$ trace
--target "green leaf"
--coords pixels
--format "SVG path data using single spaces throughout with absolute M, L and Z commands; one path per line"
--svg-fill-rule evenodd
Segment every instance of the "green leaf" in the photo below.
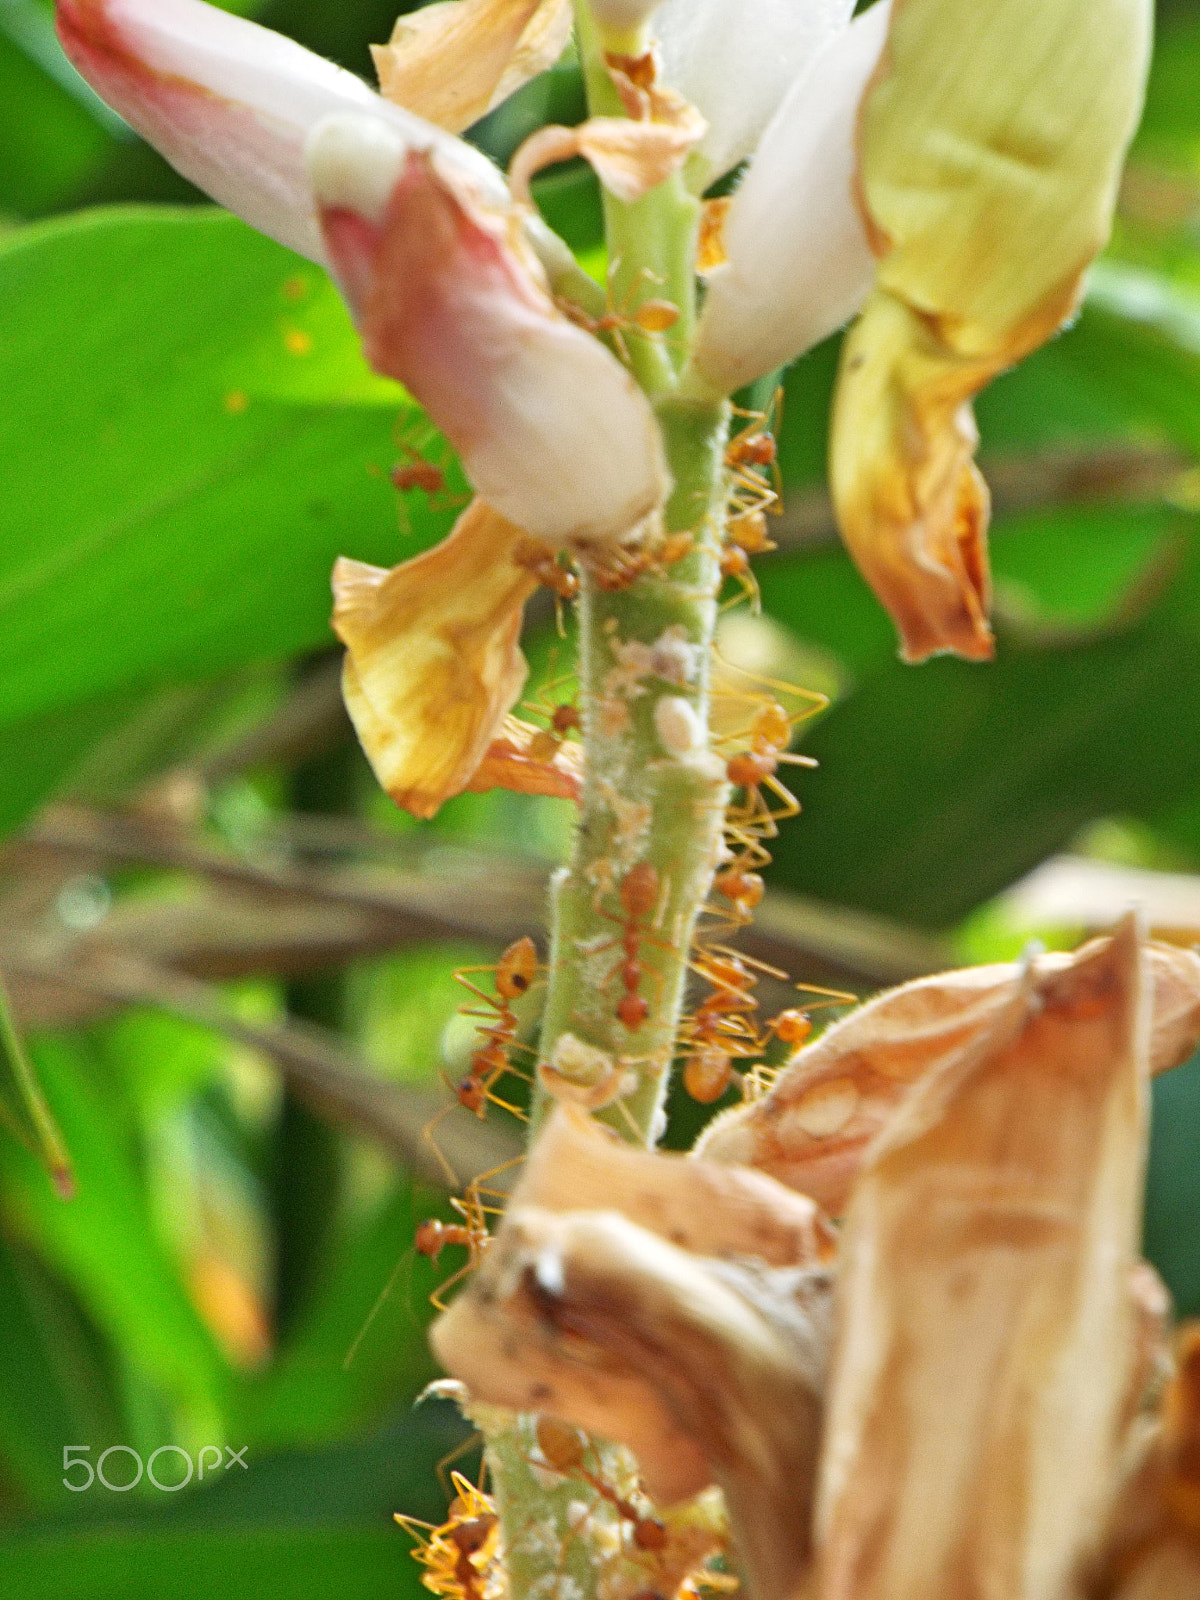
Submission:
M 19 1250 L 0 1237 L 0 1378 L 0 1476 L 32 1509 L 47 1510 L 62 1508 L 62 1450 L 64 1442 L 89 1441 L 97 1451 L 122 1439 L 120 1402 L 112 1379 L 111 1360 L 71 1299 L 34 1256 Z
M 275 1448 L 346 1436 L 399 1397 L 410 1398 L 436 1373 L 423 1333 L 431 1317 L 429 1293 L 454 1268 L 417 1259 L 411 1243 L 417 1221 L 444 1208 L 444 1198 L 402 1178 L 393 1197 L 351 1235 L 342 1238 L 329 1263 L 325 1279 L 287 1343 L 263 1377 L 248 1382 L 238 1402 L 235 1426 L 242 1436 Z
M 0 1218 L 64 1277 L 96 1323 L 137 1370 L 174 1403 L 183 1437 L 214 1443 L 222 1439 L 231 1373 L 213 1338 L 194 1309 L 171 1260 L 157 1237 L 128 1127 L 122 1117 L 116 1083 L 101 1091 L 96 1068 L 83 1041 L 59 1037 L 34 1041 L 33 1051 L 39 1074 L 74 1161 L 77 1194 L 68 1206 L 54 1196 L 33 1159 L 14 1145 L 0 1151 Z
M 928 925 L 946 926 L 1063 846 L 1084 823 L 1115 812 L 1147 817 L 1200 782 L 1200 552 L 1192 541 L 1183 570 L 1143 621 L 1124 630 L 1064 648 L 1019 648 L 1002 640 L 997 660 L 984 668 L 942 658 L 916 669 L 892 661 L 878 665 L 816 727 L 804 747 L 820 761 L 820 770 L 797 781 L 805 813 L 776 843 L 778 881 L 798 890 Z
M 23 22 L 36 8 L 14 6 L 13 0 L 0 0 L 0 210 L 31 216 L 63 202 L 101 158 L 113 147 L 113 136 L 81 101 L 52 79 L 22 45 L 14 25 L 18 11 Z
M 380 1596 L 420 1596 L 419 1570 L 410 1557 L 401 1531 L 393 1526 L 374 1529 L 243 1529 L 144 1533 L 126 1529 L 76 1534 L 10 1536 L 0 1554 L 0 1588 L 25 1600 L 196 1600 L 200 1596 L 229 1592 L 255 1596 L 253 1600 L 298 1600 L 302 1596 L 336 1595 L 339 1600 L 380 1600 Z
M 0 520 L 0 714 L 9 725 L 121 689 L 204 681 L 248 661 L 274 660 L 330 642 L 328 576 L 338 553 L 390 565 L 443 533 L 453 514 L 413 513 L 419 539 L 402 536 L 388 470 L 397 455 L 394 430 L 403 392 L 368 372 L 339 299 L 322 274 L 223 214 L 123 210 L 36 225 L 0 240 L 0 385 L 9 401 L 0 417 L 0 439 L 9 479 Z

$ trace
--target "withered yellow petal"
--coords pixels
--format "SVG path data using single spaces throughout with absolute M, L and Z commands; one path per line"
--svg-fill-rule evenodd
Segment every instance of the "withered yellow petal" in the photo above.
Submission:
M 522 687 L 528 670 L 518 644 L 523 605 L 538 583 L 511 555 L 528 536 L 476 498 L 440 545 L 389 571 L 342 559 L 335 565 L 333 627 L 348 649 L 342 682 L 347 708 L 380 783 L 398 805 L 419 817 L 431 817 L 445 799 L 462 791 L 474 776 Z
M 452 132 L 460 133 L 505 99 L 530 78 L 552 66 L 562 52 L 571 28 L 571 0 L 442 0 L 399 17 L 389 44 L 371 47 L 383 97 Z
M 876 289 L 843 352 L 831 441 L 831 484 L 847 545 L 898 623 L 905 657 L 916 661 L 943 649 L 976 658 L 988 655 L 985 494 L 971 462 L 975 439 L 969 400 L 990 378 L 1034 349 L 1071 316 L 1085 269 L 1108 236 L 1122 157 L 1139 115 L 1148 62 L 1152 17 L 1150 0 L 927 0 L 896 0 L 883 59 L 860 109 L 859 178 L 861 203 L 878 263 Z
M 1039 977 L 1033 969 L 981 1039 L 918 1085 L 881 1137 L 855 1190 L 845 1222 L 838 1294 L 839 1333 L 830 1386 L 817 1517 L 819 1600 L 961 1600 L 965 1596 L 1003 1595 L 1006 1600 L 1060 1600 L 1101 1526 L 1114 1474 L 1136 1338 L 1129 1282 L 1138 1254 L 1148 1117 L 1148 1009 L 1141 940 L 1133 917 L 1110 940 L 1090 946 L 1057 972 Z

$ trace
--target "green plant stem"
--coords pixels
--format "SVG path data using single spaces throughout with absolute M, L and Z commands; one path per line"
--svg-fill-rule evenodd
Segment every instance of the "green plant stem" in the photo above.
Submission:
M 676 487 L 667 508 L 667 530 L 691 533 L 692 551 L 662 574 L 648 574 L 623 590 L 607 591 L 585 576 L 579 609 L 585 793 L 572 861 L 553 885 L 551 972 L 540 1047 L 541 1060 L 554 1061 L 558 1042 L 566 1032 L 613 1058 L 631 1089 L 599 1114 L 627 1138 L 652 1143 L 673 1055 L 693 930 L 715 869 L 727 792 L 723 765 L 708 749 L 708 687 L 725 489 L 723 463 L 728 408 L 667 401 L 658 412 Z M 638 934 L 637 959 L 646 970 L 638 991 L 650 1007 L 648 1018 L 635 1030 L 623 1027 L 616 1013 L 621 994 L 622 937 L 631 927 Z M 650 863 L 658 877 L 659 897 L 653 912 L 633 925 L 622 910 L 619 894 L 622 877 L 638 863 Z M 660 720 L 682 703 L 691 709 L 699 742 L 693 749 L 673 752 L 664 744 Z M 534 1128 L 546 1104 L 539 1096 Z
M 707 744 L 709 678 L 726 495 L 724 456 L 731 412 L 724 400 L 685 397 L 678 391 L 695 319 L 694 260 L 700 205 L 677 175 L 632 204 L 604 195 L 611 307 L 626 323 L 616 347 L 655 407 L 674 487 L 665 510 L 666 534 L 688 533 L 691 543 L 681 558 L 615 589 L 584 571 L 578 614 L 585 785 L 581 816 L 570 863 L 556 878 L 551 897 L 551 971 L 538 1058 L 567 1074 L 578 1053 L 567 1036 L 590 1049 L 622 1092 L 598 1113 L 626 1138 L 650 1145 L 658 1138 L 669 1071 L 673 1060 L 693 932 L 717 864 L 728 792 L 723 765 Z M 568 1577 L 579 1600 L 596 1596 L 610 1552 L 578 1522 L 580 1501 L 589 1505 L 588 1528 L 608 1510 L 594 1489 L 572 1477 L 550 1487 L 531 1464 L 532 1418 L 485 1423 L 487 1454 L 504 1531 L 510 1600 L 541 1595 Z M 624 110 L 605 61 L 605 49 L 636 54 L 639 39 L 601 40 L 586 0 L 579 0 L 575 23 L 591 115 L 620 116 Z M 679 311 L 666 336 L 646 336 L 630 323 L 638 304 L 649 298 L 669 299 Z M 621 883 L 633 868 L 653 868 L 654 906 L 634 917 L 621 906 Z M 636 1474 L 636 1462 L 621 1447 L 598 1444 L 606 1476 Z M 646 1003 L 647 1016 L 632 1028 L 622 1025 L 617 1004 L 630 992 Z M 540 1090 L 535 1097 L 531 1133 L 535 1135 L 548 1103 Z M 633 957 L 639 979 L 632 991 L 621 968 Z
M 664 339 L 625 330 L 622 347 L 632 372 L 654 404 L 674 487 L 665 510 L 666 534 L 688 533 L 691 543 L 682 557 L 614 590 L 584 571 L 578 613 L 585 789 L 572 857 L 552 886 L 550 975 L 538 1058 L 567 1074 L 578 1053 L 568 1035 L 592 1051 L 622 1092 L 597 1114 L 628 1139 L 652 1145 L 660 1134 L 668 1078 L 674 1054 L 694 929 L 718 860 L 728 788 L 723 764 L 708 747 L 709 679 L 727 488 L 724 459 L 731 410 L 724 400 L 684 397 L 678 390 L 695 315 L 694 268 L 698 203 L 676 177 L 630 205 L 604 195 L 611 292 L 615 308 L 626 317 L 643 298 L 666 297 L 679 306 L 679 319 Z M 543 1595 L 568 1577 L 577 1600 L 594 1600 L 612 1550 L 578 1522 L 580 1502 L 589 1505 L 588 1527 L 608 1509 L 589 1485 L 573 1476 L 547 1488 L 544 1473 L 531 1466 L 532 1418 L 484 1424 L 489 1465 L 504 1532 L 511 1600 Z M 587 3 L 577 6 L 577 33 L 592 114 L 623 114 Z M 621 907 L 621 883 L 631 869 L 653 868 L 655 906 L 634 918 Z M 638 967 L 636 993 L 649 1012 L 635 1028 L 622 1025 L 617 1006 L 629 989 L 622 967 L 632 956 Z M 636 1475 L 636 1462 L 619 1446 L 597 1444 L 608 1474 Z M 533 1135 L 548 1107 L 540 1089 L 533 1109 Z

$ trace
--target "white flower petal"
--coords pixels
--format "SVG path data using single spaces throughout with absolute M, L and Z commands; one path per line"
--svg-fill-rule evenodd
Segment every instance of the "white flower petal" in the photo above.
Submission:
M 58 0 L 58 30 L 68 56 L 87 81 L 185 176 L 260 230 L 319 263 L 326 259 L 303 160 L 306 139 L 317 122 L 337 111 L 359 111 L 379 116 L 416 143 L 454 153 L 480 183 L 504 193 L 503 180 L 486 158 L 417 117 L 385 102 L 357 78 L 282 36 L 197 0 Z
M 845 28 L 853 9 L 853 0 L 664 0 L 655 18 L 665 81 L 699 109 L 709 123 L 708 133 L 698 149 L 709 167 L 709 183 L 750 155 L 785 95 L 821 47 Z
M 452 443 L 477 491 L 506 518 L 549 544 L 612 545 L 629 540 L 661 505 L 669 486 L 660 435 L 648 401 L 619 362 L 597 340 L 566 319 L 546 292 L 538 264 L 521 246 L 518 214 L 510 207 L 496 208 L 436 153 L 412 145 L 371 118 L 333 117 L 314 133 L 308 156 L 331 259 L 359 326 L 371 365 L 404 383 Z
M 720 390 L 732 391 L 783 365 L 830 334 L 859 309 L 872 284 L 875 265 L 854 193 L 856 119 L 859 105 L 886 38 L 890 0 L 882 0 L 824 48 L 788 94 L 770 124 L 726 217 L 723 240 L 727 261 L 711 274 L 694 360 L 702 375 Z

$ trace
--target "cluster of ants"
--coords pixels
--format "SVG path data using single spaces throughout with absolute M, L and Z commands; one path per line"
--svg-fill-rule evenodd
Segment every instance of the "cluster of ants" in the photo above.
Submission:
M 852 1003 L 855 996 L 804 985 L 816 999 L 805 1008 L 789 1007 L 760 1024 L 755 990 L 762 974 L 786 982 L 787 974 L 717 941 L 719 936 L 750 921 L 764 891 L 760 868 L 771 860 L 765 841 L 777 833 L 779 821 L 799 810 L 795 798 L 777 776 L 781 762 L 804 760 L 785 751 L 796 721 L 776 700 L 760 699 L 736 750 L 727 757 L 726 771 L 736 796 L 725 817 L 725 862 L 714 877 L 712 898 L 689 965 L 710 990 L 682 1020 L 678 1036 L 683 1088 L 695 1102 L 713 1104 L 735 1086 L 748 1099 L 765 1092 L 776 1072 L 766 1061 L 777 1043 L 786 1055 L 804 1043 L 814 1029 L 811 1013 L 816 1007 Z M 491 1104 L 524 1119 L 524 1111 L 499 1093 L 504 1076 L 529 1077 L 514 1061 L 514 1053 L 533 1049 L 519 1040 L 520 1019 L 513 1005 L 532 990 L 541 973 L 534 941 L 527 936 L 510 943 L 494 967 L 459 968 L 454 976 L 478 1002 L 462 1014 L 478 1019 L 478 1042 L 454 1091 L 454 1101 L 426 1128 L 426 1136 L 447 1169 L 433 1135 L 438 1122 L 458 1105 L 484 1119 Z M 644 859 L 627 869 L 615 887 L 616 910 L 597 908 L 618 930 L 610 943 L 617 956 L 601 987 L 611 996 L 614 1018 L 634 1037 L 651 1014 L 644 986 L 657 976 L 646 960 L 646 945 L 664 947 L 657 920 L 664 895 L 658 868 Z M 502 1211 L 503 1194 L 485 1186 L 497 1171 L 480 1176 L 451 1202 L 461 1221 L 426 1220 L 416 1228 L 415 1251 L 434 1263 L 449 1245 L 467 1249 L 468 1262 L 433 1294 L 434 1305 L 443 1310 L 445 1293 L 475 1266 L 489 1239 L 488 1217 Z M 563 738 L 575 722 L 552 716 L 547 738 Z M 474 980 L 487 971 L 493 975 L 493 994 Z
M 764 894 L 763 869 L 771 860 L 769 842 L 800 806 L 780 776 L 783 766 L 813 764 L 789 749 L 797 725 L 825 702 L 785 684 L 759 679 L 739 699 L 747 709 L 742 725 L 717 746 L 733 796 L 723 819 L 723 851 L 689 964 L 708 990 L 681 1022 L 678 1037 L 683 1089 L 695 1102 L 710 1106 L 735 1089 L 748 1099 L 766 1092 L 780 1063 L 813 1033 L 812 1010 L 852 1002 L 855 997 L 806 985 L 814 999 L 760 1022 L 755 991 L 763 975 L 786 982 L 788 975 L 731 947 L 727 940 L 750 921 Z M 449 1169 L 433 1135 L 442 1118 L 459 1106 L 483 1119 L 492 1104 L 523 1119 L 526 1112 L 502 1092 L 505 1076 L 530 1079 L 518 1058 L 533 1048 L 521 1040 L 518 1004 L 543 977 L 534 941 L 526 936 L 508 945 L 494 966 L 461 968 L 454 976 L 473 998 L 463 1014 L 477 1020 L 477 1040 L 449 1104 L 424 1133 L 445 1168 Z M 660 930 L 666 887 L 656 866 L 642 859 L 598 894 L 596 910 L 615 927 L 612 939 L 591 953 L 613 952 L 600 992 L 633 1042 L 652 1014 L 646 986 L 660 981 L 649 951 L 672 948 Z M 447 1600 L 495 1600 L 503 1584 L 498 1518 L 491 1497 L 454 1472 L 455 1496 L 441 1527 L 397 1517 L 416 1542 L 425 1586 Z M 773 421 L 778 421 L 779 394 L 766 413 L 744 413 L 747 425 L 726 446 L 730 510 L 719 570 L 757 601 L 749 558 L 772 548 L 766 514 L 779 506 Z M 536 1421 L 536 1465 L 583 1482 L 617 1513 L 630 1553 L 652 1565 L 669 1542 L 668 1530 L 647 1505 L 618 1492 L 597 1470 L 584 1432 L 547 1415 Z M 448 1292 L 477 1265 L 490 1240 L 489 1219 L 502 1213 L 506 1196 L 493 1183 L 505 1167 L 481 1175 L 450 1202 L 458 1220 L 426 1219 L 415 1229 L 414 1251 L 434 1264 L 448 1247 L 463 1248 L 468 1258 L 430 1297 L 443 1310 Z M 655 550 L 632 553 L 592 577 L 602 588 L 619 589 L 646 573 L 663 571 L 692 551 L 692 536 L 671 533 Z M 546 699 L 528 708 L 544 723 L 530 749 L 533 759 L 549 762 L 583 724 L 577 699 Z M 579 577 L 564 557 L 530 539 L 513 557 L 552 593 L 559 609 L 579 596 Z M 655 335 L 672 325 L 674 307 L 650 299 L 632 314 L 612 309 L 588 325 L 622 350 L 626 328 Z M 444 471 L 410 446 L 392 477 L 398 489 L 445 495 Z M 636 1600 L 662 1600 L 651 1588 Z M 780 698 L 802 705 L 790 713 Z
M 440 1527 L 397 1513 L 395 1519 L 415 1542 L 413 1553 L 424 1569 L 423 1585 L 446 1600 L 496 1600 L 502 1585 L 499 1518 L 492 1497 L 457 1471 L 450 1472 L 455 1493 Z M 652 1577 L 670 1543 L 670 1532 L 637 1487 L 624 1494 L 606 1480 L 592 1443 L 582 1430 L 553 1416 L 539 1415 L 534 1426 L 534 1449 L 529 1458 L 531 1467 L 588 1485 L 601 1501 L 613 1509 L 624 1535 L 620 1548 Z M 710 1586 L 718 1591 L 733 1587 L 733 1581 L 713 1572 Z M 634 1600 L 663 1600 L 658 1590 L 646 1588 Z
M 772 860 L 768 843 L 800 805 L 780 776 L 781 767 L 812 765 L 811 759 L 788 750 L 797 725 L 825 704 L 822 697 L 746 673 L 755 685 L 735 697 L 746 705 L 746 720 L 718 746 L 733 795 L 723 822 L 723 853 L 689 965 L 709 991 L 682 1020 L 678 1037 L 683 1087 L 693 1100 L 709 1106 L 735 1088 L 748 1099 L 765 1092 L 776 1073 L 768 1058 L 785 1056 L 806 1042 L 813 1029 L 812 1009 L 853 1002 L 854 996 L 804 985 L 816 1000 L 805 1008 L 789 1007 L 761 1024 L 755 990 L 762 975 L 786 982 L 788 975 L 721 942 L 749 922 L 764 893 L 763 868 Z M 510 944 L 494 967 L 461 968 L 454 975 L 477 1003 L 463 1013 L 478 1020 L 478 1041 L 451 1101 L 424 1133 L 445 1170 L 451 1171 L 433 1136 L 438 1123 L 458 1105 L 484 1119 L 491 1104 L 524 1119 L 524 1110 L 500 1094 L 504 1076 L 530 1077 L 513 1056 L 533 1049 L 521 1041 L 516 1003 L 539 981 L 540 969 L 533 939 L 524 937 Z M 634 1039 L 652 1013 L 645 987 L 658 980 L 647 947 L 668 948 L 659 927 L 665 887 L 657 867 L 644 859 L 627 868 L 610 892 L 615 905 L 597 901 L 598 913 L 615 925 L 613 964 L 600 985 L 621 1025 Z M 766 512 L 777 506 L 775 426 L 779 420 L 779 392 L 766 412 L 744 413 L 748 423 L 728 443 L 729 531 L 721 571 L 738 580 L 748 573 L 750 555 L 773 547 L 766 536 Z M 477 1178 L 453 1203 L 460 1221 L 427 1220 L 416 1229 L 416 1252 L 434 1262 L 449 1245 L 466 1248 L 469 1261 L 432 1297 L 439 1308 L 448 1289 L 472 1269 L 489 1238 L 487 1217 L 501 1211 L 503 1195 L 485 1186 L 494 1173 Z M 582 716 L 576 699 L 535 703 L 528 708 L 545 723 L 529 753 L 550 762 L 563 742 L 581 729 Z M 516 557 L 562 601 L 578 593 L 578 577 L 547 549 L 531 541 Z M 490 971 L 493 994 L 475 980 Z M 802 706 L 789 713 L 777 694 Z M 664 562 L 663 549 L 643 562 Z

